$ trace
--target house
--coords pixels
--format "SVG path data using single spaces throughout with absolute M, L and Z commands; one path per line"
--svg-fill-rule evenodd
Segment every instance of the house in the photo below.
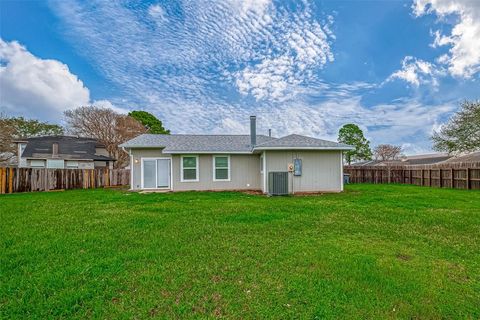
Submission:
M 189 190 L 260 190 L 265 193 L 276 194 L 307 192 L 339 192 L 343 190 L 343 151 L 352 149 L 352 146 L 295 134 L 279 138 L 256 134 L 256 116 L 250 118 L 250 135 L 165 135 L 143 134 L 121 145 L 130 154 L 131 172 L 131 190 L 168 190 L 172 191 Z
M 34 137 L 15 141 L 17 144 L 18 160 L 18 167 L 31 168 L 55 168 L 78 169 L 113 168 L 113 163 L 115 159 L 111 158 L 106 150 L 104 145 L 100 144 L 96 139 L 71 136 L 58 136 L 52 136 Z
M 477 152 L 473 152 L 459 155 L 450 158 L 441 163 L 480 163 L 480 151 L 475 151 Z

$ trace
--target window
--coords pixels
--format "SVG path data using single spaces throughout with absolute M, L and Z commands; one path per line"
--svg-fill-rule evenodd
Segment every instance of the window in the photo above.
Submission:
M 69 168 L 78 168 L 78 161 L 73 161 L 69 160 L 71 161 L 66 161 L 66 167 Z
M 263 165 L 263 156 L 264 155 L 260 156 L 260 173 L 263 173 L 264 169 L 263 168 L 264 163 Z
M 47 162 L 47 168 L 62 169 L 64 168 L 64 160 L 58 160 L 48 159 Z
M 213 159 L 213 164 L 214 168 L 213 169 L 214 175 L 213 180 L 216 181 L 229 181 L 230 179 L 230 157 L 228 156 L 214 156 Z
M 198 181 L 199 174 L 198 165 L 198 156 L 182 156 L 181 159 L 181 181 L 184 182 L 194 181 Z
M 33 168 L 40 168 L 45 167 L 45 160 L 30 160 L 30 166 Z

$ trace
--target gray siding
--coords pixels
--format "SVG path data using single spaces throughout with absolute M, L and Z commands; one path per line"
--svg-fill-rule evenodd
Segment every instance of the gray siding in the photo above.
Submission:
M 181 182 L 180 176 L 181 172 L 180 160 L 182 156 L 178 155 L 173 155 L 173 189 L 177 190 L 261 190 L 260 163 L 260 159 L 259 155 L 242 155 L 234 154 L 230 155 L 231 176 L 229 181 L 213 181 L 213 155 L 207 154 L 205 155 L 199 155 L 199 182 Z
M 130 163 L 132 178 L 131 185 L 131 189 L 136 190 L 141 189 L 141 157 L 166 157 L 170 158 L 171 156 L 162 153 L 162 149 L 131 149 L 130 153 L 131 155 Z
M 342 173 L 343 167 L 341 162 L 342 156 L 342 151 L 266 151 L 266 164 L 267 172 L 274 171 L 288 171 L 288 164 L 293 163 L 295 158 L 302 159 L 302 176 L 293 176 L 293 174 L 289 174 L 289 192 L 317 192 L 321 191 L 332 192 L 339 192 L 343 190 L 343 180 Z M 268 186 L 268 180 L 266 185 Z
M 149 157 L 163 157 L 172 159 L 173 191 L 188 190 L 260 190 L 262 181 L 260 174 L 260 155 L 246 155 L 230 154 L 230 160 L 231 171 L 230 181 L 213 181 L 213 155 L 209 154 L 204 154 L 198 155 L 199 161 L 199 182 L 181 182 L 181 167 L 180 163 L 181 155 L 176 155 L 164 154 L 161 149 L 131 149 L 130 153 L 131 155 L 132 189 L 136 190 L 141 189 L 141 159 Z

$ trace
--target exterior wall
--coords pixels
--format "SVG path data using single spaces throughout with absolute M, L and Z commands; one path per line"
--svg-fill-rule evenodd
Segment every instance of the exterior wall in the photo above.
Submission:
M 131 175 L 131 189 L 136 190 L 141 190 L 141 166 L 142 160 L 141 162 L 142 157 L 167 157 L 171 158 L 171 155 L 167 154 L 163 154 L 161 149 L 131 149 L 130 152 L 131 157 L 130 161 Z
M 78 168 L 68 168 L 65 163 L 63 168 L 70 169 L 93 169 L 98 166 L 94 165 L 94 161 L 82 160 L 76 160 L 74 161 L 78 161 Z M 26 164 L 24 167 L 30 168 L 32 160 L 36 161 L 41 160 L 39 161 L 43 161 L 44 165 L 43 169 L 44 168 L 49 168 L 47 165 L 47 161 L 44 159 L 26 159 Z M 38 168 L 40 167 L 36 167 L 34 168 Z
M 22 168 L 23 167 L 27 167 L 27 159 L 22 157 L 21 156 L 26 146 L 26 143 L 18 143 L 17 148 L 17 149 L 18 167 Z
M 199 181 L 193 182 L 181 182 L 181 155 L 176 155 L 164 154 L 161 149 L 130 149 L 131 161 L 131 189 L 136 190 L 141 189 L 141 159 L 151 157 L 160 157 L 171 158 L 173 181 L 171 189 L 175 191 L 198 190 L 261 190 L 260 161 L 260 155 L 250 155 L 230 154 L 230 181 L 213 181 L 213 154 L 202 154 L 198 155 Z
M 267 181 L 266 185 L 268 186 L 268 172 L 273 171 L 288 171 L 288 165 L 293 163 L 295 158 L 302 159 L 302 176 L 294 176 L 292 172 L 289 175 L 289 193 L 302 192 L 317 192 L 321 191 L 330 192 L 339 192 L 343 190 L 343 174 L 342 155 L 341 151 L 293 151 L 266 151 L 266 163 Z
M 173 155 L 173 190 L 243 190 L 261 190 L 260 163 L 260 156 L 256 155 L 230 154 L 230 181 L 213 181 L 213 155 L 209 154 L 198 155 L 199 167 L 199 182 L 181 182 L 181 167 L 180 163 L 181 159 L 180 155 Z

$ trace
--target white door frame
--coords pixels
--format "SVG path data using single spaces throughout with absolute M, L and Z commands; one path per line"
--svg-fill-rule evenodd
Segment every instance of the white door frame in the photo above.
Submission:
M 155 189 L 160 190 L 172 190 L 173 182 L 172 158 L 170 157 L 142 157 L 141 160 L 141 188 L 147 190 L 151 190 Z M 170 170 L 170 180 L 169 187 L 164 187 L 160 188 L 156 187 L 152 188 L 145 188 L 144 185 L 144 160 L 169 160 Z M 155 184 L 157 187 L 158 171 L 157 173 L 158 165 L 157 161 L 155 161 L 155 162 Z

